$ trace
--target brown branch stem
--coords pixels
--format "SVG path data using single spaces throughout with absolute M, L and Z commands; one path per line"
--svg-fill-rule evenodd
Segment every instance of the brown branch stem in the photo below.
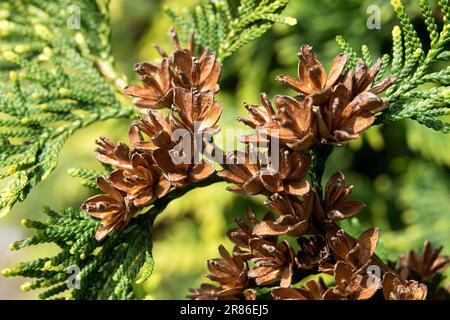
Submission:
M 157 216 L 164 211 L 167 206 L 173 201 L 183 196 L 193 189 L 195 189 L 209 186 L 219 182 L 225 181 L 216 174 L 214 174 L 204 180 L 199 182 L 179 189 L 175 189 L 170 192 L 165 196 L 155 201 L 150 209 L 146 212 L 136 217 L 140 221 L 137 223 L 143 223 L 152 225 Z

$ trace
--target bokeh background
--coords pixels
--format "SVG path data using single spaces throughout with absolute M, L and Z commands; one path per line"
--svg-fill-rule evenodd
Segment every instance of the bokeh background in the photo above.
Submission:
M 364 200 L 367 206 L 358 218 L 345 226 L 350 232 L 357 233 L 363 228 L 378 226 L 382 232 L 379 254 L 392 260 L 401 252 L 420 247 L 426 238 L 435 244 L 444 245 L 446 253 L 450 253 L 450 137 L 419 126 L 411 121 L 402 121 L 394 124 L 374 127 L 361 138 L 336 151 L 329 161 L 326 178 L 338 169 L 344 172 L 349 182 L 355 185 L 353 198 Z M 396 21 L 388 0 L 292 0 L 285 13 L 298 19 L 298 26 L 290 27 L 277 25 L 259 40 L 243 48 L 224 64 L 219 99 L 223 104 L 224 113 L 221 122 L 223 128 L 243 128 L 235 122 L 236 117 L 245 113 L 241 102 L 258 103 L 259 93 L 264 90 L 271 96 L 288 92 L 273 79 L 280 73 L 296 74 L 298 48 L 305 43 L 313 45 L 318 56 L 328 69 L 333 57 L 340 51 L 334 37 L 341 33 L 355 48 L 367 43 L 375 57 L 391 51 L 390 33 Z M 158 219 L 155 229 L 154 254 L 156 262 L 154 274 L 148 281 L 136 288 L 139 297 L 154 299 L 184 299 L 188 288 L 200 285 L 206 271 L 205 260 L 216 256 L 219 243 L 229 244 L 225 237 L 226 230 L 233 225 L 233 217 L 242 216 L 250 206 L 262 215 L 265 211 L 261 198 L 246 198 L 226 192 L 224 183 L 191 192 L 187 196 L 172 203 Z M 44 246 L 28 248 L 19 252 L 9 252 L 8 244 L 28 235 L 28 231 L 19 225 L 22 218 L 44 219 L 41 207 L 47 205 L 57 209 L 69 206 L 78 207 L 91 192 L 66 173 L 69 168 L 100 168 L 94 157 L 95 139 L 100 135 L 106 135 L 112 139 L 125 141 L 129 120 L 114 120 L 95 125 L 76 134 L 63 149 L 59 167 L 49 179 L 38 185 L 25 202 L 16 206 L 9 216 L 0 220 L 0 268 L 56 251 L 56 247 Z M 168 31 L 171 21 L 162 11 L 165 4 L 178 12 L 184 7 L 192 7 L 197 1 L 161 0 L 112 0 L 113 47 L 119 70 L 126 74 L 131 82 L 138 82 L 132 70 L 133 63 L 158 58 L 152 45 L 157 43 L 170 50 Z M 0 299 L 35 299 L 36 292 L 24 293 L 18 288 L 26 280 L 0 277 Z M 427 41 L 426 30 L 421 18 L 417 1 L 404 1 L 423 40 Z M 367 10 L 372 4 L 381 7 L 381 30 L 368 30 L 366 26 Z

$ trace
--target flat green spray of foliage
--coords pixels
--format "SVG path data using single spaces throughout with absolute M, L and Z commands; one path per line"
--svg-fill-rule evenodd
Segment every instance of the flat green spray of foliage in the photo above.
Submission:
M 438 63 L 444 63 L 450 60 L 449 44 L 450 40 L 450 8 L 448 0 L 440 0 L 439 5 L 443 19 L 443 27 L 439 28 L 438 23 L 434 17 L 428 0 L 418 0 L 429 35 L 429 45 L 430 49 L 426 52 L 411 21 L 401 0 L 392 0 L 391 3 L 401 25 L 395 26 L 392 32 L 393 42 L 392 57 L 388 55 L 383 55 L 384 66 L 378 77 L 379 80 L 386 73 L 397 77 L 397 81 L 386 93 L 386 99 L 391 107 L 379 117 L 378 123 L 386 123 L 406 119 L 412 119 L 432 129 L 446 133 L 450 133 L 450 125 L 439 118 L 450 114 L 449 104 L 450 100 L 450 69 L 448 65 L 440 71 L 434 72 L 433 67 Z M 351 58 L 350 62 L 351 66 L 356 66 L 360 58 L 366 63 L 370 65 L 374 63 L 367 45 L 362 46 L 361 57 L 351 47 L 342 36 L 338 36 L 337 41 L 340 46 Z
M 25 247 L 46 243 L 56 244 L 60 248 L 60 252 L 54 256 L 21 263 L 9 269 L 2 270 L 3 276 L 17 276 L 35 278 L 35 281 L 26 283 L 22 286 L 22 290 L 46 289 L 38 297 L 42 299 L 57 298 L 64 293 L 64 298 L 85 300 L 90 299 L 134 299 L 133 285 L 146 281 L 152 274 L 154 263 L 152 252 L 152 228 L 154 220 L 167 206 L 170 202 L 184 195 L 192 189 L 210 185 L 218 180 L 214 178 L 210 178 L 197 185 L 174 190 L 154 203 L 150 209 L 136 217 L 122 232 L 113 234 L 101 241 L 95 240 L 95 234 L 100 222 L 93 219 L 84 212 L 78 209 L 67 209 L 61 212 L 57 212 L 47 208 L 45 212 L 49 218 L 45 223 L 31 220 L 22 220 L 22 226 L 36 230 L 35 235 L 10 245 L 10 250 L 19 250 Z M 85 183 L 93 185 L 100 172 L 84 170 L 72 170 L 71 175 L 83 178 Z
M 134 113 L 134 109 L 122 104 L 116 88 L 123 82 L 114 70 L 109 41 L 108 1 L 83 1 L 78 3 L 78 7 L 71 6 L 71 1 L 63 0 L 52 1 L 38 0 L 12 0 L 0 3 L 0 75 L 2 80 L 0 84 L 0 165 L 2 169 L 0 179 L 8 181 L 0 196 L 0 206 L 3 215 L 7 213 L 17 201 L 23 201 L 32 188 L 47 177 L 56 167 L 60 151 L 67 139 L 78 130 L 95 122 L 112 118 L 131 117 Z
M 60 213 L 47 209 L 48 220 L 44 223 L 30 220 L 23 220 L 22 225 L 36 230 L 35 236 L 14 243 L 10 246 L 10 250 L 17 250 L 27 246 L 45 243 L 53 243 L 58 245 L 60 252 L 54 256 L 20 264 L 10 269 L 3 270 L 4 276 L 18 276 L 36 278 L 33 282 L 25 283 L 21 288 L 26 291 L 41 288 L 46 290 L 38 296 L 42 299 L 48 299 L 75 288 L 67 298 L 72 299 L 133 299 L 133 284 L 137 281 L 145 281 L 151 274 L 154 262 L 151 252 L 152 246 L 150 230 L 146 224 L 140 224 L 137 218 L 122 233 L 114 235 L 101 242 L 96 241 L 94 236 L 99 223 L 92 219 L 81 210 L 67 209 Z M 144 264 L 146 270 L 140 279 L 135 279 Z
M 236 9 L 226 0 L 201 0 L 199 5 L 193 11 L 185 10 L 182 14 L 178 14 L 169 8 L 165 10 L 171 17 L 182 33 L 182 38 L 186 40 L 191 33 L 195 33 L 196 41 L 203 47 L 207 47 L 212 51 L 217 52 L 219 58 L 223 60 L 231 55 L 244 45 L 258 38 L 268 31 L 274 23 L 280 23 L 294 26 L 297 22 L 295 18 L 286 17 L 281 14 L 291 0 L 242 0 Z

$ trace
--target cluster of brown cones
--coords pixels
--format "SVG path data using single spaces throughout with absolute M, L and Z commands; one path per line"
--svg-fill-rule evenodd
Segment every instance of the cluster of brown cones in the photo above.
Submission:
M 219 285 L 203 284 L 197 289 L 191 289 L 189 297 L 202 300 L 272 299 L 281 300 L 362 300 L 371 299 L 404 300 L 445 299 L 449 298 L 449 292 L 442 288 L 428 288 L 425 283 L 429 283 L 450 265 L 450 257 L 439 255 L 443 247 L 433 250 L 429 242 L 425 243 L 422 256 L 412 250 L 409 254 L 400 256 L 398 266 L 394 263 L 384 264 L 375 254 L 380 232 L 375 228 L 367 230 L 355 239 L 339 228 L 335 221 L 350 217 L 358 213 L 362 208 L 362 203 L 345 199 L 350 191 L 341 173 L 337 173 L 328 182 L 323 200 L 319 198 L 313 189 L 301 200 L 288 194 L 275 194 L 267 201 L 267 205 L 280 216 L 276 219 L 270 212 L 260 222 L 251 210 L 246 214 L 249 225 L 239 218 L 235 219 L 238 227 L 228 232 L 228 237 L 235 246 L 231 255 L 223 246 L 219 247 L 221 258 L 207 261 L 209 271 L 208 278 Z M 335 280 L 326 284 L 323 278 L 325 274 L 331 275 Z M 302 280 L 307 277 L 313 278 L 302 285 Z
M 246 212 L 250 226 L 240 219 L 236 219 L 238 227 L 229 231 L 228 237 L 235 246 L 231 254 L 223 246 L 219 247 L 221 258 L 208 261 L 209 279 L 219 284 L 203 284 L 200 288 L 191 290 L 190 297 L 196 299 L 332 299 L 347 299 L 360 300 L 380 297 L 394 300 L 448 297 L 446 290 L 426 286 L 450 264 L 450 257 L 440 256 L 440 248 L 433 251 L 430 244 L 426 243 L 422 257 L 413 251 L 399 259 L 398 265 L 393 263 L 384 264 L 375 252 L 379 237 L 378 229 L 369 229 L 355 239 L 339 227 L 338 222 L 356 216 L 364 206 L 362 202 L 347 199 L 353 188 L 346 184 L 344 175 L 338 172 L 333 175 L 322 192 L 317 176 L 310 175 L 312 156 L 317 157 L 325 145 L 339 146 L 344 142 L 358 137 L 373 124 L 376 114 L 388 107 L 378 95 L 388 88 L 396 79 L 391 76 L 375 84 L 381 65 L 380 59 L 370 68 L 360 61 L 355 71 L 345 69 L 348 58 L 344 53 L 336 57 L 328 75 L 309 46 L 303 46 L 299 54 L 298 78 L 280 75 L 277 79 L 298 93 L 294 96 L 275 96 L 275 110 L 267 95 L 261 94 L 261 105 L 245 104 L 251 118 L 240 120 L 255 130 L 255 134 L 243 137 L 243 142 L 249 146 L 254 143 L 277 141 L 279 147 L 276 151 L 270 147 L 266 150 L 267 155 L 279 157 L 278 166 L 252 161 L 248 153 L 235 151 L 228 155 L 236 161 L 226 161 L 218 175 L 232 184 L 229 190 L 247 195 L 263 195 L 267 197 L 266 206 L 272 210 L 260 222 L 252 211 Z M 216 134 L 219 130 L 217 123 L 221 114 L 221 105 L 214 100 L 222 67 L 215 54 L 205 49 L 196 58 L 194 38 L 190 38 L 187 49 L 181 48 L 176 33 L 172 32 L 174 51 L 169 55 L 157 46 L 162 59 L 159 64 L 145 63 L 138 64 L 134 67 L 144 87 L 131 85 L 124 89 L 126 95 L 133 97 L 136 106 L 148 112 L 131 125 L 129 132 L 130 146 L 103 138 L 98 141 L 97 159 L 115 170 L 110 175 L 98 179 L 98 187 L 105 193 L 86 200 L 82 207 L 90 215 L 102 221 L 95 237 L 100 240 L 113 231 L 121 231 L 139 210 L 152 204 L 171 190 L 199 182 L 215 173 L 214 165 L 204 160 L 192 161 L 198 152 L 192 142 L 196 134 Z M 178 154 L 183 161 L 175 161 L 173 157 L 178 145 L 187 141 L 194 152 Z M 331 275 L 334 280 L 326 284 L 321 274 Z M 174 133 L 180 129 L 186 134 L 181 136 Z M 313 277 L 303 284 L 305 277 Z
M 396 77 L 389 77 L 373 85 L 382 65 L 380 58 L 371 69 L 361 61 L 354 72 L 350 69 L 345 70 L 348 58 L 345 54 L 340 54 L 334 59 L 328 76 L 322 65 L 317 59 L 310 46 L 304 45 L 299 52 L 298 79 L 285 75 L 278 76 L 277 80 L 296 91 L 298 95 L 294 97 L 286 96 L 275 96 L 276 113 L 266 94 L 261 94 L 261 105 L 244 104 L 250 115 L 250 119 L 241 119 L 245 124 L 257 130 L 256 136 L 246 138 L 250 141 L 259 140 L 265 140 L 275 131 L 280 142 L 291 150 L 300 151 L 305 150 L 314 145 L 326 143 L 339 145 L 345 141 L 357 138 L 374 123 L 376 114 L 387 108 L 387 104 L 378 96 L 396 81 Z
M 96 151 L 97 159 L 103 163 L 112 166 L 115 170 L 107 177 L 100 177 L 97 182 L 99 187 L 105 194 L 94 196 L 85 201 L 81 208 L 92 216 L 101 220 L 101 225 L 96 234 L 98 240 L 103 239 L 109 232 L 122 230 L 138 210 L 150 205 L 156 200 L 167 194 L 172 187 L 182 187 L 201 181 L 215 172 L 214 165 L 204 160 L 194 162 L 195 152 L 184 153 L 176 157 L 172 156 L 176 146 L 184 141 L 192 144 L 194 134 L 213 134 L 218 131 L 217 123 L 221 114 L 221 105 L 215 101 L 215 94 L 219 91 L 218 81 L 221 70 L 221 64 L 214 53 L 204 49 L 199 58 L 195 57 L 195 44 L 192 36 L 186 49 L 181 48 L 176 32 L 172 30 L 171 34 L 174 47 L 174 51 L 168 56 L 160 47 L 156 48 L 163 58 L 160 64 L 144 63 L 136 64 L 135 69 L 144 87 L 130 85 L 123 90 L 125 94 L 134 98 L 134 103 L 138 107 L 147 109 L 147 115 L 138 117 L 138 121 L 132 123 L 129 133 L 130 147 L 122 142 L 114 143 L 103 137 L 96 143 L 100 146 Z M 157 110 L 163 108 L 170 109 L 166 114 Z M 173 134 L 179 129 L 184 135 Z
M 269 213 L 259 222 L 252 211 L 247 212 L 248 225 L 240 219 L 235 220 L 239 228 L 229 230 L 228 237 L 235 246 L 231 254 L 222 245 L 219 249 L 221 258 L 208 261 L 209 273 L 207 277 L 219 285 L 203 284 L 199 289 L 191 289 L 189 296 L 194 299 L 249 299 L 334 300 L 359 300 L 382 298 L 390 300 L 419 300 L 438 296 L 438 290 L 430 289 L 424 284 L 446 268 L 450 263 L 449 257 L 439 256 L 441 248 L 433 251 L 429 243 L 425 245 L 423 259 L 414 252 L 400 259 L 400 267 L 385 265 L 375 253 L 379 237 L 378 229 L 368 229 L 356 240 L 339 227 L 338 221 L 351 218 L 360 212 L 365 205 L 361 202 L 346 199 L 353 187 L 346 185 L 344 175 L 338 171 L 331 177 L 323 193 L 319 188 L 313 188 L 306 178 L 310 170 L 311 158 L 324 144 L 340 146 L 344 141 L 357 138 L 374 123 L 376 114 L 388 107 L 378 95 L 389 87 L 396 79 L 391 77 L 374 84 L 381 67 L 380 60 L 371 68 L 360 62 L 355 71 L 345 70 L 348 56 L 341 54 L 335 58 L 328 76 L 309 46 L 303 46 L 299 54 L 298 79 L 287 76 L 280 76 L 276 78 L 298 93 L 296 97 L 284 96 L 275 97 L 276 111 L 266 95 L 261 94 L 261 105 L 245 104 L 251 118 L 240 120 L 255 130 L 255 134 L 244 137 L 244 143 L 267 142 L 277 138 L 279 145 L 279 166 L 276 173 L 271 173 L 270 166 L 251 163 L 244 152 L 232 154 L 240 161 L 224 165 L 224 170 L 217 174 L 233 184 L 228 190 L 249 195 L 263 194 L 268 198 L 266 204 L 276 215 Z M 335 280 L 327 285 L 319 274 L 330 274 Z M 316 277 L 302 285 L 302 280 L 311 276 Z M 440 295 L 449 294 L 445 291 L 439 290 Z
M 395 82 L 395 77 L 389 77 L 376 84 L 374 82 L 383 64 L 379 59 L 371 69 L 360 61 L 355 71 L 345 69 L 348 58 L 345 54 L 338 55 L 334 60 L 328 76 L 321 64 L 317 59 L 310 46 L 302 46 L 299 54 L 298 79 L 283 75 L 276 78 L 297 92 L 297 96 L 275 96 L 276 112 L 268 96 L 261 94 L 261 105 L 244 104 L 250 115 L 249 119 L 238 119 L 255 130 L 255 134 L 244 137 L 243 142 L 250 144 L 266 144 L 270 141 L 278 140 L 279 154 L 270 154 L 279 158 L 279 167 L 274 174 L 268 174 L 270 167 L 265 167 L 248 161 L 245 154 L 233 154 L 239 161 L 224 165 L 224 170 L 218 174 L 224 179 L 236 185 L 229 189 L 249 195 L 262 194 L 269 196 L 280 192 L 296 196 L 302 196 L 308 193 L 310 189 L 309 183 L 305 180 L 310 164 L 310 150 L 325 145 L 340 145 L 345 141 L 357 138 L 374 123 L 376 114 L 385 109 L 387 105 L 378 95 Z

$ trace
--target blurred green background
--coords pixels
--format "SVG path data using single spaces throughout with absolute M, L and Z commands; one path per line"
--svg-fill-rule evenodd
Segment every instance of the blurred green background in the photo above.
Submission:
M 351 232 L 357 232 L 362 227 L 378 226 L 382 232 L 380 254 L 393 259 L 399 253 L 412 248 L 420 248 L 425 239 L 444 246 L 446 254 L 450 252 L 450 151 L 450 137 L 419 126 L 409 120 L 373 128 L 360 139 L 335 152 L 329 161 L 326 178 L 338 169 L 344 172 L 349 183 L 355 185 L 353 198 L 364 200 L 367 206 L 358 218 L 360 222 L 350 224 Z M 390 52 L 391 45 L 390 34 L 396 21 L 388 0 L 292 0 L 285 14 L 299 19 L 296 27 L 276 26 L 259 40 L 243 48 L 224 64 L 219 99 L 223 104 L 222 128 L 244 128 L 234 122 L 237 116 L 245 115 L 242 102 L 258 103 L 260 91 L 264 91 L 271 95 L 289 93 L 273 78 L 280 73 L 296 74 L 298 48 L 305 43 L 313 45 L 318 56 L 328 69 L 333 57 L 340 51 L 334 40 L 336 35 L 342 34 L 355 48 L 367 43 L 375 56 Z M 154 274 L 147 282 L 136 288 L 139 297 L 155 299 L 183 299 L 188 288 L 200 285 L 206 271 L 205 260 L 217 256 L 217 248 L 220 243 L 230 244 L 225 240 L 225 232 L 233 223 L 233 216 L 243 216 L 247 208 L 252 207 L 260 214 L 264 213 L 261 198 L 245 198 L 226 192 L 224 183 L 194 191 L 171 204 L 165 213 L 158 218 L 155 230 L 154 254 L 156 262 Z M 19 226 L 22 218 L 44 219 L 41 209 L 45 204 L 57 209 L 69 206 L 78 207 L 91 192 L 66 173 L 69 168 L 100 168 L 94 156 L 94 140 L 101 134 L 115 140 L 127 141 L 128 120 L 99 123 L 76 134 L 63 149 L 59 167 L 53 175 L 32 191 L 26 202 L 16 206 L 11 214 L 0 221 L 0 268 L 55 251 L 53 246 L 28 248 L 19 252 L 9 252 L 8 244 L 27 235 L 29 231 Z M 158 0 L 112 0 L 113 47 L 119 70 L 125 73 L 132 83 L 138 82 L 131 68 L 135 62 L 156 59 L 157 55 L 151 44 L 157 43 L 169 50 L 171 46 L 167 35 L 171 21 L 161 10 L 166 4 L 178 12 L 182 7 L 195 5 L 196 1 Z M 25 280 L 0 277 L 0 299 L 31 299 L 37 296 L 36 292 L 24 293 L 18 288 Z M 370 30 L 366 28 L 367 10 L 372 4 L 381 7 L 381 30 Z M 424 41 L 427 35 L 416 1 L 405 1 L 409 12 Z

